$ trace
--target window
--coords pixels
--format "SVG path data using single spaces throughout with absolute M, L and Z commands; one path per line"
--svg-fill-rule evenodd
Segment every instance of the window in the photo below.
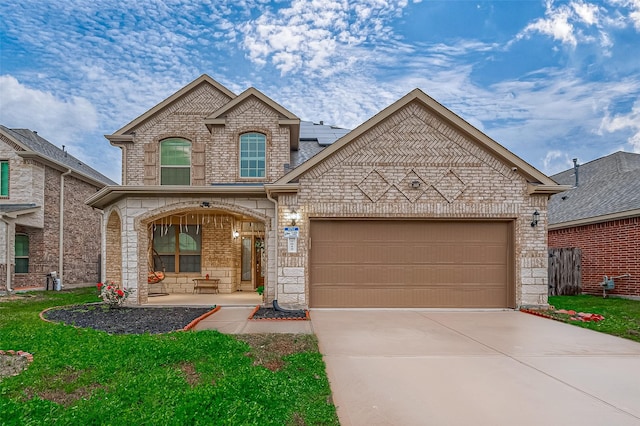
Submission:
M 29 273 L 29 239 L 28 235 L 20 234 L 16 234 L 15 239 L 15 273 Z
M 0 197 L 9 197 L 9 162 L 6 160 L 0 160 Z
M 240 177 L 245 178 L 261 178 L 265 177 L 266 139 L 265 135 L 258 133 L 246 133 L 240 136 Z
M 174 138 L 161 141 L 160 145 L 161 185 L 190 185 L 191 146 L 190 141 Z
M 154 270 L 159 270 L 164 266 L 166 272 L 182 273 L 195 272 L 201 272 L 201 233 L 196 231 L 196 226 L 178 226 L 173 225 L 166 227 L 159 226 L 154 230 L 153 245 L 154 248 L 162 260 L 163 265 L 154 264 Z

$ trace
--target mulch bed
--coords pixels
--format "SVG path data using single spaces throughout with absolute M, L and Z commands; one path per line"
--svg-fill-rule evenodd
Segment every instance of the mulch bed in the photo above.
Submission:
M 254 312 L 248 319 L 255 320 L 309 320 L 308 311 L 296 311 L 292 312 L 276 311 L 275 309 L 271 308 L 258 307 Z
M 104 331 L 111 334 L 160 334 L 174 331 L 183 330 L 198 318 L 212 311 L 212 308 L 170 307 L 123 307 L 113 308 L 100 304 L 87 304 L 53 308 L 45 311 L 40 315 L 44 320 L 85 328 L 91 328 Z

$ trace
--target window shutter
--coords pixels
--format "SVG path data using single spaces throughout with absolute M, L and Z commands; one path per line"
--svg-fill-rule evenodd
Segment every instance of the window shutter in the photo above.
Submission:
M 144 185 L 157 185 L 157 161 L 159 145 L 155 143 L 148 143 L 144 145 Z
M 192 185 L 197 186 L 205 186 L 205 143 L 192 143 Z
M 0 196 L 9 196 L 9 161 L 2 161 L 0 164 Z

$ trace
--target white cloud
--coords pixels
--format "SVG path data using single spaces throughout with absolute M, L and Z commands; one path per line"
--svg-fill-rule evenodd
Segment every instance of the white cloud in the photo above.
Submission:
M 563 151 L 557 150 L 548 150 L 545 155 L 542 164 L 543 164 L 543 168 L 548 175 L 553 175 L 566 170 L 572 167 L 573 162 L 571 156 L 567 153 Z
M 256 19 L 246 22 L 238 28 L 243 35 L 243 47 L 247 52 L 247 57 L 254 63 L 261 66 L 271 63 L 284 75 L 296 72 L 306 75 L 330 76 L 349 68 L 360 58 L 362 52 L 359 48 L 368 43 L 382 44 L 392 42 L 394 38 L 390 23 L 392 19 L 398 16 L 407 5 L 407 1 L 356 0 L 334 0 L 330 1 L 308 0 L 293 0 L 290 7 L 280 9 L 274 12 L 266 10 Z
M 578 44 L 573 25 L 569 22 L 574 15 L 572 8 L 566 5 L 555 8 L 552 0 L 548 0 L 546 7 L 545 18 L 538 19 L 526 26 L 523 31 L 519 34 L 518 38 L 526 37 L 533 33 L 538 32 L 550 36 L 555 40 L 557 40 L 564 44 L 574 47 Z
M 623 114 L 614 114 L 613 116 L 608 113 L 603 118 L 599 129 L 599 133 L 602 134 L 605 132 L 612 133 L 627 130 L 633 133 L 628 137 L 627 141 L 631 146 L 632 151 L 636 153 L 640 153 L 640 99 L 634 103 L 634 104 L 630 112 Z
M 57 144 L 78 145 L 77 137 L 86 132 L 90 132 L 96 129 L 98 124 L 98 116 L 95 108 L 89 100 L 79 97 L 60 98 L 49 92 L 32 89 L 20 83 L 15 77 L 3 74 L 0 78 L 0 122 L 10 128 L 28 128 L 47 135 L 51 142 Z

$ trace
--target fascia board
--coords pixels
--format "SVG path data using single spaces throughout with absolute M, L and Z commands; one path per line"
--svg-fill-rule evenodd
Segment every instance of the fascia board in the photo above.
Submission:
M 239 194 L 244 195 L 266 195 L 264 184 L 259 185 L 247 185 L 237 186 L 233 185 L 225 186 L 200 186 L 196 187 L 190 186 L 173 185 L 169 186 L 123 186 L 117 185 L 105 187 L 85 200 L 85 204 L 95 208 L 102 209 L 111 203 L 123 197 L 129 196 L 152 197 L 178 196 L 183 197 L 194 196 L 192 197 Z
M 640 217 L 640 209 L 631 210 L 587 218 L 552 224 L 548 224 L 548 230 L 554 230 L 563 229 L 587 225 L 606 222 L 635 217 Z

